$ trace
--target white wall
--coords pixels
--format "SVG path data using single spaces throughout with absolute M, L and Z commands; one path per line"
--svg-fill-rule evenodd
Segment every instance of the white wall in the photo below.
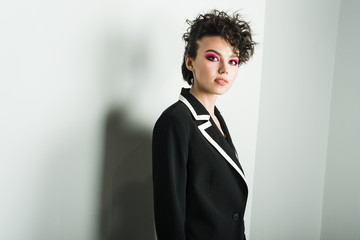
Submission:
M 1 37 L 0 42 L 0 80 L 1 84 L 0 91 L 0 145 L 0 239 L 18 240 L 33 239 L 94 239 L 98 189 L 98 170 L 101 146 L 101 124 L 103 104 L 98 75 L 98 52 L 94 30 L 94 6 L 77 1 L 60 2 L 44 1 L 9 1 L 1 3 L 0 16 Z
M 130 127 L 143 130 L 149 134 L 156 119 L 167 106 L 177 100 L 182 84 L 180 68 L 184 46 L 180 37 L 187 27 L 185 23 L 185 18 L 193 18 L 196 14 L 216 7 L 227 10 L 241 9 L 246 19 L 250 20 L 256 34 L 255 40 L 262 43 L 265 0 L 235 2 L 231 1 L 184 1 L 177 3 L 158 1 L 139 2 L 135 1 L 54 1 L 37 0 L 33 1 L 9 1 L 0 5 L 0 27 L 1 31 L 0 46 L 0 112 L 0 146 L 0 239 L 18 240 L 61 239 L 97 239 L 99 190 L 102 161 L 104 125 L 110 106 L 124 110 Z M 227 121 L 251 186 L 254 171 L 256 132 L 262 56 L 261 44 L 253 60 L 241 68 L 238 79 L 229 94 L 219 99 L 219 107 Z M 247 214 L 246 223 L 248 233 L 251 214 Z M 251 210 L 251 195 L 248 206 Z
M 360 83 L 359 79 L 360 73 L 360 49 L 359 45 L 360 41 L 360 17 L 358 13 L 360 9 L 360 2 L 355 0 L 343 0 L 341 6 L 336 51 L 331 109 L 326 171 L 324 202 L 323 206 L 321 239 L 326 240 L 335 240 L 339 239 L 354 240 L 360 239 L 360 175 L 359 173 L 360 165 Z
M 320 239 L 323 192 L 327 149 L 330 103 L 339 8 L 341 4 L 339 0 L 328 1 L 324 0 L 316 1 L 307 0 L 303 1 L 279 1 L 266 1 L 263 62 L 256 158 L 253 203 L 250 236 L 252 240 L 273 240 Z
M 59 239 L 97 239 L 99 200 L 104 141 L 105 122 L 111 107 L 123 111 L 129 128 L 144 131 L 150 136 L 153 124 L 161 112 L 177 99 L 182 84 L 180 68 L 183 49 L 181 37 L 186 28 L 185 19 L 192 18 L 198 13 L 214 8 L 229 10 L 240 9 L 255 31 L 255 40 L 260 43 L 252 60 L 240 69 L 238 78 L 230 92 L 218 99 L 218 105 L 231 131 L 250 185 L 250 193 L 246 217 L 246 233 L 251 240 L 292 239 L 353 239 L 359 239 L 359 175 L 356 171 L 359 167 L 359 97 L 358 64 L 359 48 L 358 15 L 359 3 L 355 0 L 309 1 L 268 1 L 262 0 L 250 1 L 185 1 L 174 3 L 166 1 L 139 2 L 109 1 L 36 1 L 4 1 L 0 7 L 0 145 L 0 239 L 20 240 Z M 134 182 L 148 176 L 134 175 Z M 258 118 L 259 96 L 260 100 L 259 123 Z

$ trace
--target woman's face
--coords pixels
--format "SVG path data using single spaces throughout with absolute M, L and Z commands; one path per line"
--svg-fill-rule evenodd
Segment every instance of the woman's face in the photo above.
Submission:
M 194 79 L 192 89 L 202 94 L 221 95 L 230 89 L 237 75 L 239 59 L 233 49 L 224 39 L 218 36 L 206 36 L 197 41 L 198 45 L 197 55 L 195 59 L 186 57 L 186 65 L 189 70 L 193 72 Z

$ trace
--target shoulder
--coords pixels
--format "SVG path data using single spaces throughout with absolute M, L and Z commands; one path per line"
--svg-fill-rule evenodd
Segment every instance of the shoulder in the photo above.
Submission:
M 154 131 L 156 129 L 163 128 L 167 128 L 175 126 L 183 128 L 187 128 L 188 123 L 191 121 L 192 117 L 190 112 L 186 105 L 181 102 L 182 101 L 177 101 L 162 112 L 162 113 L 156 122 L 154 127 Z
M 156 121 L 159 122 L 169 122 L 178 121 L 182 122 L 187 119 L 191 119 L 191 114 L 189 110 L 184 103 L 180 102 L 182 101 L 177 101 L 177 102 L 173 104 L 163 111 L 158 120 Z

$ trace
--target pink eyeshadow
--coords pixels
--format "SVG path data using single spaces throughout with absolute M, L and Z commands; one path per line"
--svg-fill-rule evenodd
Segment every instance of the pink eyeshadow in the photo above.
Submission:
M 235 61 L 236 63 L 237 64 L 238 64 L 238 60 L 236 59 L 232 59 L 229 61 Z
M 212 53 L 207 53 L 205 56 L 205 58 L 212 57 L 216 57 L 218 60 L 219 58 L 216 54 Z

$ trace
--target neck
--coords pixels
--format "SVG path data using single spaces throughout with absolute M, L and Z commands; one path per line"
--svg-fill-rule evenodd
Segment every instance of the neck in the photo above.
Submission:
M 214 116 L 214 112 L 216 99 L 217 96 L 214 94 L 205 93 L 200 91 L 198 91 L 194 88 L 193 87 L 190 89 L 190 93 L 203 105 L 210 114 L 212 116 Z

